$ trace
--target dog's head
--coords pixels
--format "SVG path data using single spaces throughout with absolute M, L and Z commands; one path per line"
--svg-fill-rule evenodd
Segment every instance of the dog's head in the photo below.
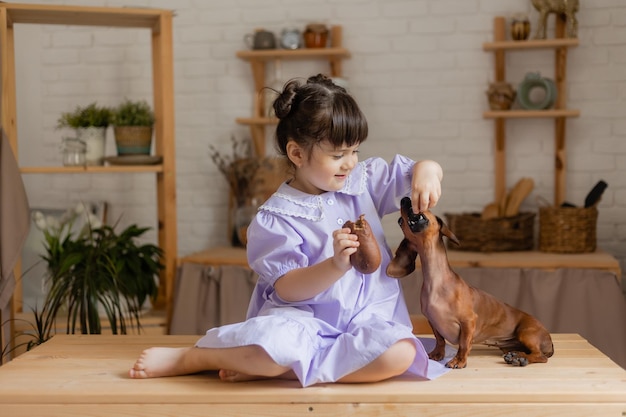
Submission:
M 415 261 L 419 250 L 426 245 L 443 245 L 442 237 L 445 236 L 458 246 L 460 244 L 458 239 L 441 219 L 429 211 L 414 213 L 412 209 L 412 204 L 410 198 L 404 197 L 401 201 L 401 216 L 397 221 L 404 234 L 404 238 L 397 249 L 394 257 L 387 268 L 387 273 L 390 277 L 401 278 L 409 274 L 415 270 Z

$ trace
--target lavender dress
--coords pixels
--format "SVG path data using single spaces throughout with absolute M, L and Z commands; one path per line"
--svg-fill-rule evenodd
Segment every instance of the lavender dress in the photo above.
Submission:
M 417 350 L 415 360 L 408 372 L 423 378 L 434 378 L 446 370 L 441 364 L 429 360 L 422 344 L 412 333 L 409 316 L 398 281 L 386 275 L 385 270 L 392 256 L 384 235 L 380 217 L 398 211 L 400 198 L 410 194 L 411 177 L 414 161 L 397 155 L 390 164 L 379 158 L 372 158 L 359 163 L 352 172 L 342 190 L 315 195 L 303 193 L 285 183 L 263 204 L 248 231 L 247 255 L 250 266 L 259 276 L 249 307 L 246 321 L 211 329 L 197 343 L 197 347 L 232 347 L 252 344 L 262 346 L 277 363 L 292 368 L 303 386 L 334 381 L 363 367 L 375 359 L 395 343 L 403 339 L 413 339 Z M 372 274 L 364 275 L 352 269 L 325 291 L 315 297 L 299 302 L 286 302 L 279 297 L 273 286 L 276 280 L 290 270 L 313 265 L 333 256 L 332 232 L 349 220 L 355 220 L 364 213 L 381 247 L 382 261 L 380 268 Z

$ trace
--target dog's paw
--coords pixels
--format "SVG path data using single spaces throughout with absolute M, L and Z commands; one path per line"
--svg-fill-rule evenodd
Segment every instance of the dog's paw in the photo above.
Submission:
M 503 357 L 506 363 L 515 366 L 525 366 L 529 364 L 528 360 L 523 353 L 511 351 L 511 352 L 506 353 Z
M 436 361 L 441 361 L 445 356 L 445 349 L 437 350 L 438 349 L 434 350 L 428 354 L 429 359 Z
M 457 357 L 455 357 L 449 361 L 445 366 L 452 369 L 461 369 L 466 367 L 466 361 L 461 359 Z

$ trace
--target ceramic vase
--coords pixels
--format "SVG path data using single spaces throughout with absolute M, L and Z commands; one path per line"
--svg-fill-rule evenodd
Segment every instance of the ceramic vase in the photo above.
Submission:
M 248 227 L 256 215 L 258 207 L 256 204 L 248 203 L 234 208 L 232 216 L 233 226 L 233 237 L 232 242 L 233 246 L 245 247 L 247 244 L 247 233 Z
M 76 131 L 77 139 L 85 143 L 86 147 L 85 158 L 85 165 L 104 165 L 105 142 L 106 138 L 106 127 L 88 127 L 86 128 L 77 128 Z

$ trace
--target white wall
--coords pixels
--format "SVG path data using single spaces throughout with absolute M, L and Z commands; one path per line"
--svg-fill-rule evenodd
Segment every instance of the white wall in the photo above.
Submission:
M 36 3 L 112 6 L 131 5 L 176 9 L 174 28 L 176 134 L 179 255 L 185 255 L 212 245 L 227 243 L 227 186 L 209 158 L 209 143 L 228 151 L 230 135 L 247 136 L 247 129 L 234 123 L 234 118 L 251 114 L 252 75 L 247 62 L 235 58 L 236 51 L 244 48 L 243 35 L 260 26 L 277 32 L 286 27 L 303 27 L 312 20 L 344 26 L 344 43 L 353 56 L 344 63 L 344 74 L 369 120 L 371 135 L 362 147 L 362 157 L 377 155 L 389 159 L 396 153 L 437 160 L 445 167 L 444 195 L 436 211 L 441 214 L 448 212 L 478 211 L 493 199 L 493 122 L 481 117 L 488 104 L 484 93 L 493 76 L 493 54 L 482 50 L 482 43 L 491 40 L 493 16 L 529 12 L 534 27 L 536 13 L 528 0 L 301 0 L 176 0 L 88 0 L 68 2 L 40 0 Z M 18 69 L 18 133 L 28 133 L 29 146 L 19 148 L 22 163 L 60 163 L 59 145 L 63 132 L 54 129 L 59 113 L 93 100 L 112 106 L 125 97 L 151 99 L 149 41 L 146 31 L 25 25 L 16 29 L 16 54 Z M 599 206 L 598 246 L 616 256 L 626 270 L 626 4 L 623 0 L 582 1 L 578 15 L 580 46 L 569 51 L 569 107 L 581 109 L 581 117 L 567 121 L 567 200 L 580 205 L 595 182 L 603 178 L 609 185 Z M 76 176 L 27 176 L 30 205 L 56 207 L 81 198 L 107 199 L 112 205 L 111 218 L 155 227 L 153 175 L 130 176 L 102 175 Z M 521 208 L 537 212 L 537 197 L 553 200 L 553 122 L 549 120 L 522 120 L 508 122 L 507 187 L 511 187 L 522 175 L 534 178 L 537 187 Z M 507 78 L 517 84 L 527 71 L 539 70 L 548 77 L 553 75 L 553 51 L 511 53 L 507 57 Z M 307 76 L 327 68 L 319 63 L 283 64 L 283 76 Z M 385 219 L 390 243 L 395 246 L 400 236 L 394 218 Z M 111 137 L 106 151 L 115 153 Z

